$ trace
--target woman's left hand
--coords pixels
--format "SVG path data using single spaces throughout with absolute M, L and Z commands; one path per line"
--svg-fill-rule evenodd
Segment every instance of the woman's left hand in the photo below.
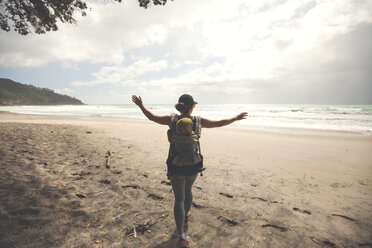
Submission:
M 137 106 L 141 107 L 143 106 L 143 102 L 140 96 L 137 97 L 136 95 L 132 95 L 132 100 Z
M 244 112 L 240 114 L 235 117 L 237 121 L 238 120 L 246 119 L 246 118 L 248 114 L 247 112 Z

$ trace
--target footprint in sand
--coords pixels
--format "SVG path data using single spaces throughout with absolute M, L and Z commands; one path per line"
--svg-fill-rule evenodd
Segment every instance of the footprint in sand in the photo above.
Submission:
M 171 182 L 163 181 L 161 181 L 161 184 L 169 186 L 171 185 Z
M 205 208 L 203 205 L 195 203 L 196 202 L 192 202 L 193 207 L 197 209 Z
M 336 244 L 328 240 L 321 240 L 315 237 L 311 237 L 310 235 L 310 238 L 312 241 L 320 246 L 331 247 L 336 247 Z
M 239 224 L 239 223 L 233 220 L 223 216 L 220 216 L 216 218 L 218 219 L 218 220 L 225 224 L 227 224 L 231 226 L 235 226 Z
M 164 198 L 158 195 L 150 193 L 149 195 L 148 193 L 148 197 L 155 200 L 159 200 L 160 201 L 164 199 Z
M 76 176 L 83 176 L 90 175 L 93 173 L 89 172 L 82 171 L 80 172 L 71 173 L 71 175 Z
M 358 181 L 358 183 L 361 185 L 366 186 L 368 185 L 361 180 Z
M 129 188 L 138 189 L 141 188 L 137 185 L 123 185 L 122 188 Z
M 332 183 L 330 186 L 333 188 L 346 188 L 351 187 L 351 184 L 345 184 L 334 182 L 336 183 Z
M 233 198 L 233 196 L 229 194 L 220 192 L 219 194 L 228 198 Z
M 298 212 L 306 214 L 311 215 L 311 212 L 308 210 L 303 210 L 296 207 L 294 207 L 293 210 Z
M 75 194 L 77 197 L 81 198 L 85 198 L 87 197 L 83 194 Z
M 325 240 L 324 242 L 323 240 L 323 244 L 326 246 L 331 247 L 336 247 L 336 245 L 332 242 Z
M 261 226 L 264 228 L 269 227 L 277 229 L 281 231 L 281 232 L 285 232 L 289 230 L 285 227 L 280 226 L 273 224 L 265 224 Z

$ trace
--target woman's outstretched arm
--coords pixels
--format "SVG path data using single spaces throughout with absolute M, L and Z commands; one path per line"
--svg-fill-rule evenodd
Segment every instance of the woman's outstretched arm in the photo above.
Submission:
M 248 114 L 247 112 L 244 112 L 234 117 L 229 119 L 225 119 L 216 121 L 210 120 L 203 118 L 201 118 L 202 127 L 207 128 L 212 128 L 225 126 L 230 124 L 234 122 L 235 121 L 245 119 Z
M 165 125 L 169 125 L 170 123 L 170 116 L 168 115 L 161 116 L 155 115 L 148 110 L 143 104 L 142 100 L 140 96 L 132 95 L 132 100 L 142 111 L 145 116 L 150 120 L 155 122 L 159 124 Z

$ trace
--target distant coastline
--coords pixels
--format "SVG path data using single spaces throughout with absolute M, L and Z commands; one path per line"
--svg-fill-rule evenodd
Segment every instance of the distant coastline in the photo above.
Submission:
M 28 85 L 13 81 L 9 79 L 4 78 L 0 78 L 0 106 L 11 106 L 34 105 L 84 105 L 84 103 L 78 99 L 69 96 L 56 93 L 52 90 L 47 88 L 40 88 L 32 85 Z

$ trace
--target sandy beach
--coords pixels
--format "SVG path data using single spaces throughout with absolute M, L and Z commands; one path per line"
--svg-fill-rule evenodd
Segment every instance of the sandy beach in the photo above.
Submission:
M 0 247 L 176 247 L 177 238 L 173 216 L 173 193 L 166 177 L 165 162 L 169 146 L 166 135 L 167 128 L 154 123 L 118 120 L 85 120 L 76 118 L 20 115 L 2 112 L 0 119 Z M 207 169 L 202 177 L 198 177 L 193 189 L 194 197 L 191 221 L 186 235 L 192 247 L 372 247 L 372 136 L 347 133 L 253 130 L 225 127 L 217 129 L 202 129 L 201 147 Z

